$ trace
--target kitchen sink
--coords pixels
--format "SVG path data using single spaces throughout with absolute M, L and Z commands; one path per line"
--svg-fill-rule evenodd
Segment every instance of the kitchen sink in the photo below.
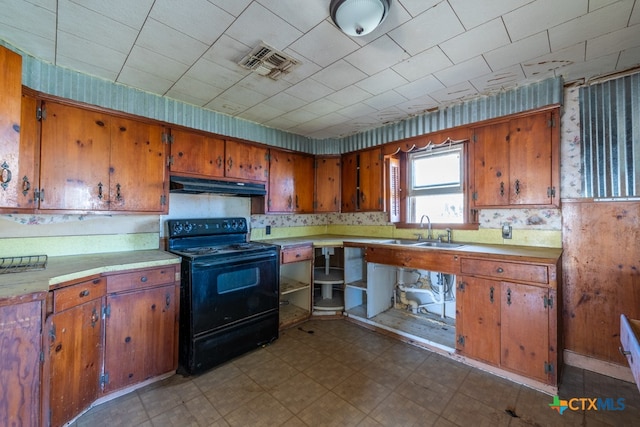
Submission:
M 448 242 L 430 241 L 421 241 L 423 242 L 418 242 L 414 245 L 417 246 L 424 247 L 445 248 L 455 248 L 463 246 L 463 244 L 459 243 Z
M 395 239 L 397 240 L 392 240 L 388 242 L 384 242 L 389 244 L 406 245 L 412 246 L 416 245 L 419 245 L 426 242 L 413 239 L 414 240 L 408 239 Z

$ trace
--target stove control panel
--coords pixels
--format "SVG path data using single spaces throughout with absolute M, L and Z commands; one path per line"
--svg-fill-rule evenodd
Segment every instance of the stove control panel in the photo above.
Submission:
M 204 236 L 211 236 L 236 233 L 248 233 L 248 228 L 246 219 L 242 217 L 236 217 L 232 218 L 214 218 L 190 219 L 168 220 L 169 237 Z

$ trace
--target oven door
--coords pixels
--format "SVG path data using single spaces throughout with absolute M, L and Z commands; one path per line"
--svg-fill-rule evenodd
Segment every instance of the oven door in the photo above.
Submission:
M 194 261 L 191 266 L 190 291 L 189 299 L 191 310 L 192 333 L 194 337 L 237 322 L 271 311 L 277 311 L 279 306 L 278 294 L 279 290 L 278 257 L 277 249 L 272 251 L 249 254 L 242 254 Z

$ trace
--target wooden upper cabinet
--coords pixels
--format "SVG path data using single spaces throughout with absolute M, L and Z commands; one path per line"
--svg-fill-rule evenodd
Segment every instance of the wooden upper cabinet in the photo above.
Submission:
M 224 177 L 225 169 L 225 140 L 198 133 L 175 129 L 171 129 L 172 136 L 170 169 L 171 173 L 175 173 L 181 175 L 197 177 Z
M 559 205 L 559 155 L 558 110 L 554 109 L 480 127 L 473 130 L 470 191 L 471 195 L 471 203 L 473 207 L 540 206 Z
M 342 212 L 369 211 L 379 211 L 383 210 L 383 161 L 381 148 L 373 148 L 343 155 L 342 162 Z
M 51 102 L 43 103 L 43 115 L 41 127 L 41 154 L 39 208 L 55 210 L 155 212 L 164 213 L 168 210 L 166 176 L 166 147 L 162 140 L 163 128 L 159 125 L 145 123 L 109 115 L 105 113 Z
M 166 145 L 163 141 L 163 128 L 159 125 L 145 123 L 118 117 L 114 117 L 111 121 L 111 153 L 109 198 L 110 202 L 109 209 L 114 210 L 141 212 L 166 212 L 168 208 L 167 195 Z
M 73 209 L 82 210 L 108 210 L 110 153 L 110 117 L 103 113 L 51 102 L 43 103 L 43 117 L 41 125 L 41 155 L 39 208 L 57 210 Z
M 20 150 L 21 102 L 21 56 L 1 46 L 0 47 L 0 97 L 0 208 L 8 207 L 14 208 L 25 202 L 20 196 L 22 189 L 21 182 L 22 178 L 21 173 L 22 162 Z
M 329 157 L 317 157 L 315 161 L 315 189 L 314 212 L 339 212 L 341 201 L 340 193 L 341 185 L 340 187 L 341 164 L 340 157 L 334 156 Z
M 225 177 L 264 182 L 268 181 L 269 160 L 268 156 L 269 150 L 263 147 L 246 143 L 226 140 L 225 148 L 226 152 L 225 167 Z
M 267 207 L 269 212 L 313 212 L 313 191 L 314 177 L 313 172 L 314 160 L 312 156 L 303 154 L 271 149 L 270 152 L 269 189 Z

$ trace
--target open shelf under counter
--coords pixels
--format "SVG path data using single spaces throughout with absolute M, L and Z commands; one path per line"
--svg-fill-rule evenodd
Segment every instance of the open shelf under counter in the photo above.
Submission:
M 293 292 L 309 289 L 310 285 L 307 283 L 294 279 L 282 276 L 280 279 L 280 294 L 285 295 L 289 294 Z
M 367 282 L 362 280 L 358 281 L 356 281 L 348 283 L 345 284 L 346 287 L 349 287 L 364 290 L 366 291 L 367 289 Z
M 293 304 L 282 304 L 282 301 L 279 310 L 279 318 L 280 328 L 285 328 L 292 325 L 299 323 L 309 318 L 309 311 Z

